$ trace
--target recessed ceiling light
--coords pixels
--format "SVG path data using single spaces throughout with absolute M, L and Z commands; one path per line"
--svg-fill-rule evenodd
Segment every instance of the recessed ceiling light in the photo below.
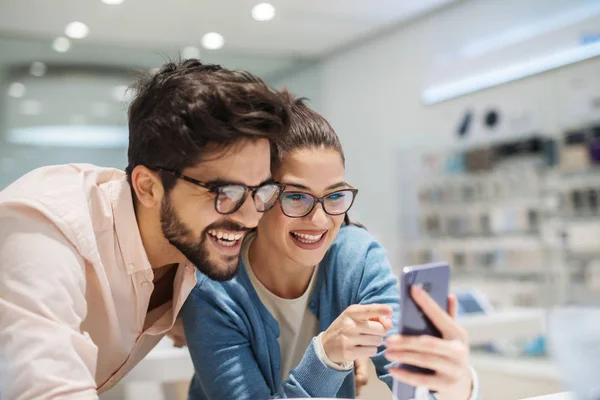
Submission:
M 65 29 L 65 34 L 69 37 L 75 39 L 82 39 L 88 36 L 89 30 L 88 26 L 81 22 L 76 21 L 68 24 Z
M 252 10 L 252 17 L 257 21 L 268 21 L 274 18 L 275 14 L 275 10 L 274 6 L 269 3 L 261 3 L 254 6 Z
M 20 111 L 23 115 L 34 116 L 40 114 L 41 110 L 41 104 L 39 101 L 33 100 L 24 100 L 20 105 Z
M 119 5 L 123 3 L 125 1 L 123 0 L 101 0 L 102 2 L 103 3 L 109 5 Z
M 205 34 L 202 38 L 202 45 L 207 49 L 212 50 L 216 50 L 222 48 L 224 44 L 224 39 L 222 35 L 218 33 L 214 32 L 210 32 Z
M 9 96 L 15 98 L 20 98 L 24 96 L 26 91 L 26 89 L 25 85 L 19 82 L 14 82 L 9 86 L 8 93 Z
M 52 46 L 55 51 L 63 53 L 68 51 L 70 49 L 71 45 L 70 40 L 64 37 L 60 37 L 56 39 L 55 39 Z
M 200 58 L 200 51 L 197 47 L 193 46 L 187 46 L 182 49 L 181 54 L 182 58 L 185 59 L 196 59 Z
M 20 128 L 9 130 L 7 139 L 10 143 L 43 146 L 78 147 L 97 148 L 126 148 L 128 143 L 128 133 L 127 126 L 92 126 L 88 125 L 82 126 L 74 126 L 64 125 L 62 126 L 43 126 Z
M 30 67 L 30 73 L 31 75 L 36 77 L 40 77 L 44 76 L 47 70 L 47 65 L 41 62 L 33 62 Z

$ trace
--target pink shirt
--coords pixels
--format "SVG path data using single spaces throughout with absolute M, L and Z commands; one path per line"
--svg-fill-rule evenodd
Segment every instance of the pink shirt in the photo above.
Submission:
M 93 398 L 113 386 L 145 356 L 174 325 L 179 311 L 196 282 L 194 266 L 189 263 L 179 265 L 175 279 L 173 300 L 147 314 L 147 309 L 153 289 L 153 273 L 144 249 L 135 216 L 130 188 L 122 171 L 80 164 L 46 167 L 33 171 L 0 192 L 0 396 L 3 400 L 20 399 Z

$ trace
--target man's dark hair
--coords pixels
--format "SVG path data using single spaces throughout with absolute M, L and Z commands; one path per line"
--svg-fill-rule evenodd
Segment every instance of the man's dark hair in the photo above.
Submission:
M 135 96 L 129 107 L 129 138 L 127 176 L 130 181 L 133 169 L 137 166 L 158 167 L 180 171 L 201 161 L 206 154 L 227 148 L 241 139 L 252 139 L 265 138 L 275 142 L 287 133 L 290 122 L 289 108 L 280 96 L 268 87 L 262 80 L 248 72 L 228 70 L 218 65 L 204 64 L 195 59 L 166 63 L 156 74 L 145 75 L 134 86 Z M 160 174 L 166 192 L 172 188 L 176 178 L 169 174 Z

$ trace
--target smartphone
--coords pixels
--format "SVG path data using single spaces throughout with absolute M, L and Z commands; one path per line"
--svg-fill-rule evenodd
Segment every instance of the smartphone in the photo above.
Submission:
M 424 289 L 442 309 L 447 310 L 448 306 L 447 302 L 449 289 L 450 269 L 447 262 L 439 262 L 421 265 L 409 266 L 403 269 L 400 281 L 400 314 L 399 333 L 403 335 L 427 335 L 441 337 L 441 333 L 429 319 L 424 314 L 411 297 L 410 290 L 413 285 L 421 284 Z M 394 379 L 393 386 L 393 399 L 398 400 L 410 400 L 429 399 L 429 390 L 425 388 L 417 388 Z M 434 375 L 435 371 L 401 363 L 399 367 L 414 372 Z
M 402 272 L 400 294 L 400 316 L 399 331 L 401 335 L 413 336 L 426 335 L 438 337 L 442 337 L 441 333 L 437 328 L 422 311 L 418 305 L 414 302 L 411 296 L 411 287 L 415 285 L 420 285 L 442 309 L 448 310 L 448 300 L 450 273 L 450 268 L 447 262 L 437 262 L 428 264 L 405 267 Z M 413 372 L 428 374 L 434 374 L 434 371 L 410 365 L 402 365 L 400 367 Z

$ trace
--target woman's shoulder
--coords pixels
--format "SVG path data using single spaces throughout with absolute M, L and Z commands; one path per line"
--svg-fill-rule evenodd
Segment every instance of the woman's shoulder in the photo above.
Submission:
M 223 309 L 237 310 L 240 304 L 247 304 L 250 298 L 247 288 L 240 276 L 242 272 L 243 267 L 240 262 L 240 269 L 236 275 L 232 279 L 225 281 L 218 281 L 212 279 L 198 271 L 197 274 L 197 283 L 190 293 L 189 302 L 201 302 L 207 306 L 216 307 Z
M 381 245 L 374 236 L 369 233 L 366 229 L 352 225 L 347 226 L 343 226 L 339 231 L 328 252 L 329 255 L 333 256 L 337 259 L 346 261 L 351 260 L 363 260 L 371 250 L 382 247 Z

